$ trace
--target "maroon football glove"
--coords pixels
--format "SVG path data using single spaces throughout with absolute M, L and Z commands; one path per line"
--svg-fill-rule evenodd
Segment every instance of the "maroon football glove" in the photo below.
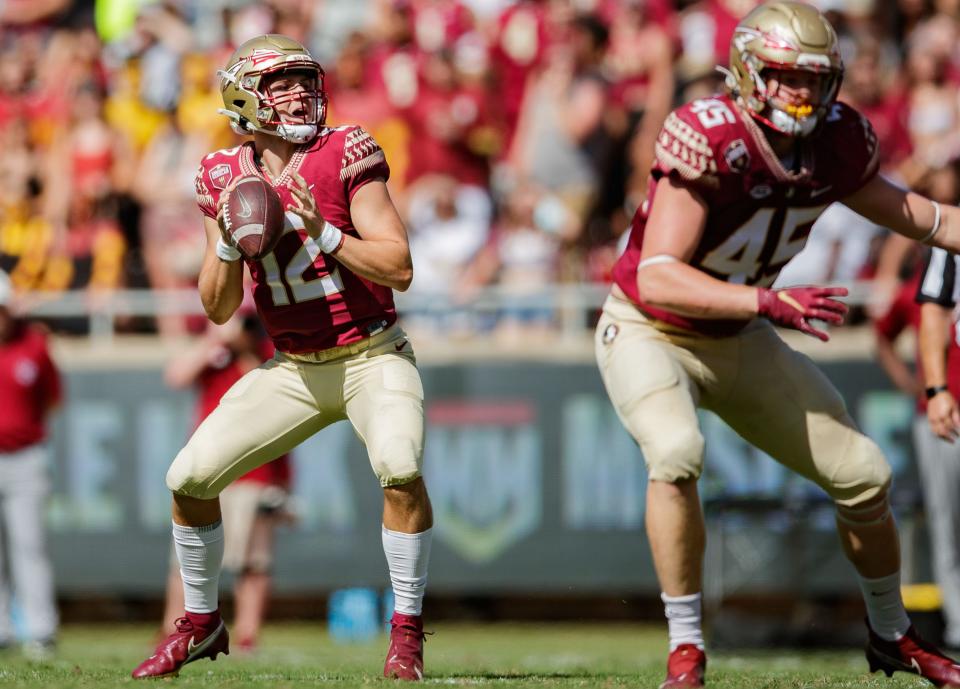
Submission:
M 846 305 L 832 297 L 848 295 L 847 289 L 840 287 L 795 287 L 784 289 L 774 290 L 763 288 L 758 289 L 758 315 L 767 319 L 778 325 L 798 330 L 826 341 L 830 338 L 826 333 L 811 326 L 807 319 L 815 319 L 834 324 L 841 324 L 848 310 Z

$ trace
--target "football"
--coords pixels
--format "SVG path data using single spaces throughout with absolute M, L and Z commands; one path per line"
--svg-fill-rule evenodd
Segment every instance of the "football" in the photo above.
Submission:
M 240 178 L 230 193 L 224 206 L 224 226 L 231 236 L 236 247 L 246 258 L 255 260 L 263 257 L 273 250 L 283 232 L 284 224 L 284 213 L 280 197 L 274 188 L 262 177 L 251 175 Z

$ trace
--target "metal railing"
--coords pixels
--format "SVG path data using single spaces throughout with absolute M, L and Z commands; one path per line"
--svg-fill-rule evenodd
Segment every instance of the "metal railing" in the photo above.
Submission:
M 480 291 L 467 300 L 459 300 L 449 293 L 406 292 L 396 294 L 397 309 L 403 317 L 440 320 L 454 316 L 468 316 L 481 328 L 513 314 L 534 314 L 551 321 L 562 338 L 579 338 L 593 323 L 593 315 L 601 306 L 610 288 L 608 284 L 549 284 L 533 290 L 526 287 L 522 290 L 505 286 L 491 286 Z M 204 311 L 196 289 L 157 290 L 135 289 L 100 292 L 77 290 L 54 293 L 31 292 L 21 300 L 21 310 L 28 315 L 41 318 L 89 318 L 91 339 L 106 340 L 114 336 L 118 318 L 204 315 Z M 852 305 L 865 305 L 875 298 L 872 283 L 867 281 L 845 285 L 851 290 L 846 301 Z

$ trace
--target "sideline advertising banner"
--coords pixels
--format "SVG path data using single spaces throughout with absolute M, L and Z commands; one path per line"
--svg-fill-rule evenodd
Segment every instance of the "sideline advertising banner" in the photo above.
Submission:
M 451 593 L 541 592 L 546 593 L 653 592 L 657 589 L 644 533 L 646 471 L 639 450 L 621 426 L 606 397 L 596 369 L 588 364 L 521 363 L 426 366 L 422 371 L 427 397 L 426 478 L 435 510 L 436 528 L 430 576 L 432 591 Z M 160 371 L 74 371 L 67 376 L 68 399 L 55 424 L 52 448 L 54 490 L 49 513 L 58 588 L 63 592 L 160 593 L 170 551 L 170 497 L 163 482 L 167 467 L 192 428 L 192 396 L 165 389 Z M 748 585 L 755 589 L 845 590 L 855 586 L 833 530 L 833 512 L 821 491 L 746 444 L 712 414 L 700 417 L 707 447 L 706 468 L 700 483 L 709 523 L 708 580 L 728 591 Z M 346 421 L 319 432 L 294 452 L 296 525 L 281 528 L 275 572 L 277 588 L 283 592 L 325 591 L 344 586 L 384 586 L 388 582 L 380 544 L 381 493 L 363 448 Z M 913 508 L 918 494 L 910 452 L 912 401 L 890 390 L 881 372 L 869 361 L 824 363 L 823 368 L 840 388 L 854 417 L 885 451 L 894 471 L 897 509 Z

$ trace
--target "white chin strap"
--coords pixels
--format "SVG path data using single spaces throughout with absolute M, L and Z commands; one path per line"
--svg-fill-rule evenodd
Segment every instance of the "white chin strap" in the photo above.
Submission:
M 798 119 L 788 113 L 769 105 L 769 117 L 770 121 L 776 129 L 787 135 L 804 137 L 810 135 L 816 128 L 819 119 L 816 113 L 801 119 Z
M 317 134 L 318 130 L 318 126 L 314 124 L 306 124 L 302 125 L 290 124 L 282 124 L 277 126 L 276 131 L 260 130 L 266 133 L 274 133 L 281 138 L 288 141 L 299 144 L 305 143 L 313 139 Z
M 317 124 L 283 124 L 277 125 L 276 130 L 257 127 L 248 121 L 243 121 L 246 126 L 242 123 L 239 115 L 224 109 L 219 109 L 218 113 L 225 115 L 230 119 L 231 130 L 240 135 L 248 135 L 257 132 L 277 137 L 296 144 L 303 144 L 313 139 L 317 134 L 319 128 Z

